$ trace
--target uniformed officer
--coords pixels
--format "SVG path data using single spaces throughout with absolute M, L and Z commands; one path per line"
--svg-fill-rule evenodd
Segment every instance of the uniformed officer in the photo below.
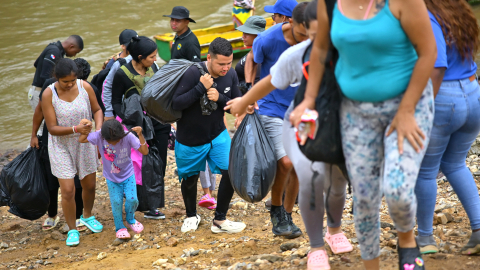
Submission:
M 172 29 L 176 34 L 171 49 L 171 59 L 184 59 L 195 62 L 201 62 L 200 45 L 198 39 L 188 26 L 190 22 L 197 23 L 189 17 L 189 10 L 182 6 L 177 6 L 173 8 L 171 15 L 162 15 L 165 17 L 171 17 L 170 24 Z
M 56 62 L 57 61 L 65 56 L 69 57 L 73 57 L 83 50 L 83 41 L 81 37 L 77 35 L 72 35 L 62 42 L 58 41 L 50 44 L 46 47 L 34 63 L 36 69 L 32 85 L 29 87 L 28 96 L 29 103 L 34 111 L 39 101 L 39 94 L 45 81 L 46 80 L 52 77 L 52 72 Z

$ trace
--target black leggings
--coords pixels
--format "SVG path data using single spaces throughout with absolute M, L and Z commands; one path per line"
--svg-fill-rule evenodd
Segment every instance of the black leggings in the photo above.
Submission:
M 80 181 L 76 175 L 75 178 L 75 192 L 76 214 L 76 219 L 79 219 L 80 217 L 83 213 L 83 205 L 82 192 L 83 190 L 81 186 Z M 48 208 L 48 212 L 47 212 L 49 217 L 55 217 L 58 213 L 58 188 L 54 189 L 49 190 L 50 203 Z
M 231 200 L 234 194 L 234 190 L 231 184 L 229 176 L 227 170 L 221 170 L 222 176 L 219 186 L 217 200 L 217 207 L 215 213 L 215 220 L 222 221 L 226 219 L 226 215 L 228 211 Z M 186 210 L 187 217 L 193 217 L 197 214 L 196 210 L 197 202 L 197 184 L 199 176 L 197 173 L 197 175 L 191 176 L 183 180 L 181 184 L 181 190 Z
M 155 134 L 155 138 L 150 142 L 155 145 L 159 152 L 159 155 L 163 163 L 163 174 L 165 175 L 166 168 L 167 162 L 167 152 L 168 142 L 171 126 L 169 125 L 164 125 L 153 119 L 151 119 L 153 124 Z M 163 194 L 158 194 L 162 199 L 157 207 L 161 208 L 165 207 L 165 202 L 164 187 L 162 190 Z M 156 207 L 154 209 L 150 209 L 152 212 L 156 211 Z M 161 184 L 165 187 L 164 183 Z

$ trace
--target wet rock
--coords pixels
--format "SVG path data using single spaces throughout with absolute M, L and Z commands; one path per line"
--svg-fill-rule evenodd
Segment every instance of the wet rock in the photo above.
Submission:
M 3 242 L 1 243 L 0 244 L 0 249 L 7 249 L 9 246 L 7 243 Z
M 105 252 L 100 252 L 97 256 L 97 260 L 101 260 L 107 257 L 107 253 Z
M 190 255 L 191 256 L 195 256 L 199 255 L 200 251 L 199 250 L 195 250 L 191 252 Z
M 280 248 L 282 251 L 286 251 L 291 250 L 295 248 L 299 248 L 300 246 L 301 245 L 297 242 L 289 242 L 282 244 L 280 247 Z
M 51 237 L 52 239 L 57 240 L 65 240 L 64 234 L 63 236 L 59 231 L 54 231 L 53 233 L 52 231 Z
M 269 261 L 269 262 L 273 263 L 278 261 L 282 261 L 284 259 L 280 256 L 279 256 L 271 254 L 265 254 L 260 256 L 260 259 Z
M 172 238 L 168 239 L 167 243 L 167 247 L 168 246 L 174 247 L 177 246 L 179 241 L 178 240 L 178 239 L 174 237 L 170 237 Z
M 347 256 L 343 256 L 340 258 L 341 262 L 347 263 L 351 263 L 352 262 L 350 258 Z
M 35 261 L 35 264 L 42 264 L 45 262 L 42 260 L 39 260 Z
M 125 240 L 117 238 L 113 241 L 112 245 L 114 246 L 118 246 L 128 241 L 129 240 Z

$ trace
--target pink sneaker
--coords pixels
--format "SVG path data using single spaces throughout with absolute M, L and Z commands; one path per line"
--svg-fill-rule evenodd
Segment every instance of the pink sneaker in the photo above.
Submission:
M 209 194 L 205 194 L 198 203 L 199 206 L 208 208 L 216 204 L 216 202 L 214 198 L 212 198 Z
M 346 237 L 343 232 L 338 234 L 330 235 L 327 230 L 327 232 L 325 236 L 325 241 L 327 242 L 331 249 L 334 254 L 338 254 L 345 253 L 349 252 L 353 250 L 353 246 L 350 243 Z
M 329 263 L 327 252 L 324 250 L 318 250 L 314 252 L 309 252 L 308 257 L 307 266 L 307 270 L 327 270 L 331 269 Z

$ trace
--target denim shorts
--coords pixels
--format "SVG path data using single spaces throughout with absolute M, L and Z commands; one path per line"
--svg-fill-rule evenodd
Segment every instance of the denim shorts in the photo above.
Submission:
M 260 115 L 260 118 L 263 124 L 268 135 L 271 139 L 274 144 L 277 161 L 286 156 L 287 156 L 283 143 L 282 137 L 283 129 L 283 119 L 277 117 L 273 117 L 264 115 Z

